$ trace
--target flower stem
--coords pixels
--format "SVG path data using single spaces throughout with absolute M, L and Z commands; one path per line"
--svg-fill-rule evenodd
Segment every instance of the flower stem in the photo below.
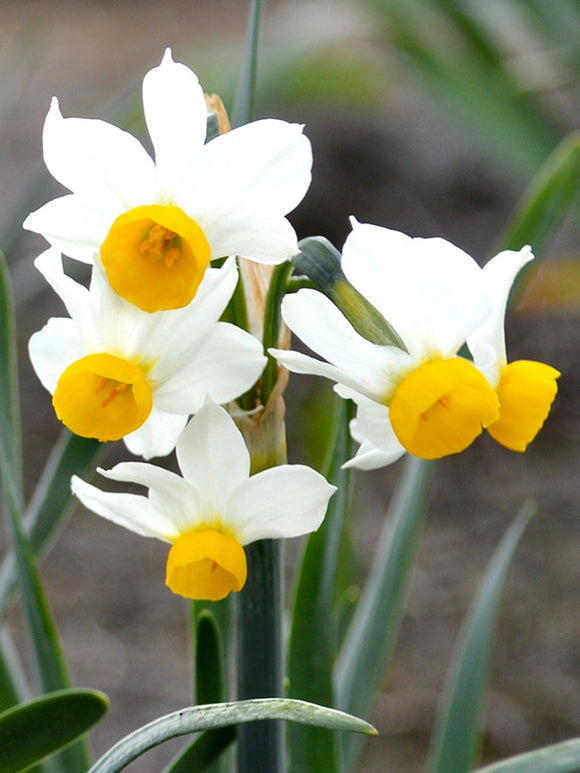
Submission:
M 246 546 L 249 570 L 247 585 L 238 595 L 238 660 L 239 664 L 238 687 L 238 699 L 262 697 L 283 697 L 283 682 L 282 602 L 283 594 L 282 557 L 283 544 L 281 540 L 262 540 Z M 239 725 L 239 773 L 254 773 L 261 770 L 270 773 L 283 773 L 283 726 L 278 720 Z

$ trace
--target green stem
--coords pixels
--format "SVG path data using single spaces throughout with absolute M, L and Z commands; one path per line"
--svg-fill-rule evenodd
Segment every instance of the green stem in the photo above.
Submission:
M 266 406 L 278 379 L 278 365 L 276 360 L 268 354 L 268 348 L 277 346 L 280 326 L 280 309 L 281 301 L 286 291 L 287 283 L 293 269 L 292 262 L 286 262 L 275 267 L 272 274 L 265 303 L 264 317 L 263 340 L 264 349 L 268 357 L 268 362 L 263 372 L 261 382 L 261 394 L 262 404 Z
M 283 680 L 282 604 L 283 594 L 282 559 L 283 544 L 281 540 L 263 540 L 248 545 L 246 549 L 249 569 L 247 584 L 238 595 L 238 660 L 239 664 L 238 687 L 238 699 L 265 697 L 282 697 L 284 693 Z M 283 727 L 279 721 L 258 722 L 239 726 L 239 773 L 255 773 L 260 770 L 269 773 L 283 773 Z

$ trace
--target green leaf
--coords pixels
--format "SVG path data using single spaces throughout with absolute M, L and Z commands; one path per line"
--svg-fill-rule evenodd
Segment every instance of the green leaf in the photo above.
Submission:
M 474 767 L 479 750 L 479 737 L 491 651 L 501 593 L 512 558 L 519 541 L 535 509 L 534 504 L 526 503 L 515 519 L 492 557 L 457 641 L 456 650 L 449 669 L 440 705 L 430 753 L 429 773 L 466 773 Z
M 342 712 L 302 701 L 278 698 L 266 698 L 185 708 L 162 717 L 142 727 L 123 739 L 114 746 L 90 768 L 89 773 L 117 773 L 146 751 L 170 739 L 190 733 L 260 720 L 282 720 L 299 722 L 338 730 L 373 734 L 377 731 L 367 722 Z
M 237 94 L 235 104 L 232 110 L 231 123 L 233 128 L 250 122 L 253 118 L 256 91 L 257 65 L 260 32 L 264 8 L 264 0 L 252 0 L 249 23 L 245 61 Z
M 108 708 L 108 699 L 101 693 L 90 690 L 66 690 L 53 693 L 4 712 L 0 716 L 0 773 L 16 773 L 24 770 L 71 743 L 84 734 L 99 721 Z
M 74 435 L 65 429 L 59 437 L 43 470 L 24 516 L 24 528 L 36 556 L 43 553 L 59 528 L 61 528 L 71 510 L 74 500 L 70 487 L 70 478 L 74 474 L 84 477 L 92 474 L 95 465 L 106 449 L 108 444 Z M 9 555 L 5 558 L 0 569 L 0 617 L 4 612 L 17 575 L 13 556 Z
M 218 602 L 204 601 L 193 601 L 191 613 L 193 658 L 195 674 L 195 703 L 200 705 L 223 701 L 227 699 L 226 685 L 228 674 L 226 649 L 231 645 L 231 627 L 232 601 L 230 596 Z M 219 760 L 220 755 L 235 737 L 235 731 L 230 739 L 231 728 L 208 731 L 195 741 L 180 757 L 170 770 L 175 773 L 174 769 L 188 773 L 193 770 L 206 769 L 211 765 L 211 773 L 226 773 L 228 760 Z
M 366 583 L 349 627 L 336 667 L 338 707 L 358 716 L 368 716 L 386 663 L 394 648 L 399 629 L 412 566 L 426 508 L 432 464 L 409 455 L 404 462 L 404 472 L 389 508 L 386 520 Z M 351 737 L 344 737 L 344 749 L 347 770 L 354 768 L 354 761 L 362 746 Z
M 496 252 L 500 249 L 519 249 L 528 243 L 532 246 L 536 255 L 541 253 L 548 239 L 552 237 L 573 203 L 577 202 L 580 189 L 580 132 L 575 132 L 567 137 L 555 150 L 532 180 L 512 221 L 498 241 Z M 511 294 L 512 303 L 519 296 L 534 267 L 534 262 L 523 269 L 520 273 Z
M 473 134 L 501 159 L 526 173 L 533 172 L 559 141 L 560 131 L 540 100 L 523 92 L 517 79 L 511 71 L 509 60 L 502 55 L 501 36 L 495 31 L 490 41 L 486 22 L 464 11 L 465 5 L 449 0 L 444 3 L 439 0 L 366 0 L 366 4 L 382 17 L 391 48 L 394 43 L 406 56 L 411 66 L 425 82 L 432 97 L 453 111 L 455 121 L 463 122 Z
M 166 769 L 165 773 L 199 773 L 206 770 L 212 765 L 217 762 L 222 754 L 236 739 L 236 729 L 234 725 L 226 727 L 207 730 L 199 736 L 193 744 L 173 763 Z
M 5 498 L 10 508 L 20 513 L 23 499 L 20 413 L 18 391 L 18 377 L 14 310 L 9 273 L 4 256 L 0 251 L 0 361 L 1 365 L 0 370 L 0 474 Z
M 289 646 L 288 674 L 289 678 L 288 697 L 303 699 L 330 706 L 336 706 L 333 679 L 333 667 L 336 655 L 336 621 L 335 598 L 339 559 L 345 522 L 349 505 L 351 472 L 341 467 L 352 455 L 352 443 L 348 425 L 353 413 L 353 404 L 343 400 L 335 400 L 335 415 L 332 424 L 334 430 L 323 472 L 328 481 L 338 487 L 331 500 L 323 523 L 308 539 L 301 565 L 295 597 Z M 335 734 L 321 728 L 299 725 L 290 725 L 287 732 L 292 773 L 332 773 L 342 768 L 339 749 Z
M 533 751 L 521 754 L 508 759 L 479 768 L 475 773 L 577 773 L 580 768 L 580 739 L 572 739 Z

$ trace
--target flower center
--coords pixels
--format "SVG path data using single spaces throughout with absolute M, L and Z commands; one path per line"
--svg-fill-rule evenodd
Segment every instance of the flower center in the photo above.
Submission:
M 522 360 L 510 363 L 504 367 L 497 390 L 500 403 L 500 418 L 487 428 L 491 436 L 497 441 L 511 450 L 523 452 L 541 428 L 549 413 L 551 405 L 557 393 L 557 385 L 556 381 L 560 374 L 556 369 L 542 363 Z
M 147 420 L 152 408 L 152 391 L 141 368 L 131 362 L 107 353 L 88 355 L 74 362 L 64 371 L 59 380 L 53 398 L 53 404 L 58 418 L 75 434 L 104 441 L 118 440 L 137 429 Z
M 211 251 L 203 230 L 177 206 L 150 205 L 135 208 L 119 216 L 115 221 L 101 247 L 101 259 L 111 286 L 120 296 L 147 312 L 180 308 L 187 305 L 195 295 L 211 258 Z
M 168 555 L 166 583 L 173 592 L 187 598 L 217 601 L 225 597 L 232 591 L 240 591 L 245 584 L 247 573 L 247 564 L 244 549 L 234 538 L 216 530 L 210 529 L 180 535 L 174 542 Z
M 434 360 L 423 364 L 403 380 L 399 385 L 389 407 L 389 413 L 393 429 L 404 448 L 415 456 L 428 459 L 437 458 L 462 451 L 490 424 L 499 418 L 499 402 L 496 393 L 478 369 L 469 361 L 457 358 Z

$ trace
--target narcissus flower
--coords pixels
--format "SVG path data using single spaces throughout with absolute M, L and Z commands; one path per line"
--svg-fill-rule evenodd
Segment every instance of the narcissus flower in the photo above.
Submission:
M 354 437 L 361 445 L 350 465 L 368 469 L 391 463 L 406 451 L 423 458 L 437 458 L 464 450 L 485 428 L 498 420 L 501 407 L 495 390 L 474 363 L 456 355 L 466 339 L 483 325 L 493 308 L 491 294 L 481 268 L 463 251 L 441 238 L 417 239 L 389 229 L 355 222 L 344 247 L 342 268 L 348 280 L 384 317 L 397 332 L 406 349 L 375 344 L 362 337 L 331 301 L 317 291 L 304 289 L 284 299 L 282 310 L 285 322 L 304 343 L 328 362 L 323 362 L 301 353 L 272 350 L 280 362 L 292 371 L 325 376 L 336 382 L 335 389 L 341 396 L 352 399 L 358 404 L 357 417 L 350 428 Z M 498 254 L 496 261 L 500 266 L 515 253 Z
M 112 291 L 98 264 L 93 269 L 90 290 L 64 274 L 60 254 L 51 248 L 38 258 L 35 264 L 64 302 L 71 318 L 51 318 L 44 328 L 31 337 L 29 347 L 31 361 L 41 382 L 53 396 L 53 404 L 60 420 L 76 434 L 101 440 L 124 439 L 129 450 L 146 458 L 170 453 L 190 414 L 199 409 L 207 396 L 220 403 L 234 399 L 251 387 L 266 364 L 262 346 L 254 337 L 237 327 L 218 321 L 233 292 L 237 279 L 235 260 L 229 259 L 221 269 L 208 269 L 193 301 L 183 309 L 149 314 L 138 309 Z
M 487 263 L 482 271 L 493 301 L 492 311 L 485 323 L 469 337 L 467 342 L 476 364 L 497 392 L 500 404 L 500 417 L 486 428 L 493 438 L 511 450 L 523 452 L 544 424 L 557 392 L 557 379 L 561 373 L 550 366 L 536 361 L 520 360 L 507 363 L 504 329 L 504 319 L 508 296 L 514 280 L 521 268 L 534 257 L 530 249 L 498 256 Z
M 86 507 L 98 514 L 142 536 L 155 537 L 172 545 L 168 558 L 166 582 L 172 591 L 188 598 L 218 600 L 243 587 L 247 573 L 246 556 L 242 547 L 258 539 L 294 537 L 316 530 L 323 520 L 329 499 L 336 488 L 312 469 L 299 465 L 284 465 L 268 469 L 250 477 L 250 458 L 241 434 L 226 411 L 208 401 L 190 422 L 176 443 L 177 458 L 183 477 L 150 464 L 135 462 L 122 463 L 107 471 L 99 469 L 100 474 L 116 481 L 136 483 L 148 487 L 149 495 L 104 492 L 76 477 L 72 478 L 72 489 Z
M 137 139 L 105 121 L 62 117 L 55 98 L 45 121 L 43 137 L 45 163 L 53 176 L 72 192 L 41 207 L 26 218 L 25 227 L 40 234 L 67 256 L 90 263 L 99 254 L 112 287 L 123 297 L 148 312 L 179 308 L 188 304 L 195 295 L 211 259 L 237 254 L 264 263 L 280 263 L 298 253 L 295 231 L 284 216 L 298 205 L 309 186 L 312 159 L 310 144 L 299 125 L 277 120 L 260 120 L 225 133 L 205 144 L 207 111 L 204 95 L 195 73 L 182 64 L 174 62 L 168 49 L 160 65 L 147 73 L 143 83 L 144 112 L 155 153 L 155 163 Z

